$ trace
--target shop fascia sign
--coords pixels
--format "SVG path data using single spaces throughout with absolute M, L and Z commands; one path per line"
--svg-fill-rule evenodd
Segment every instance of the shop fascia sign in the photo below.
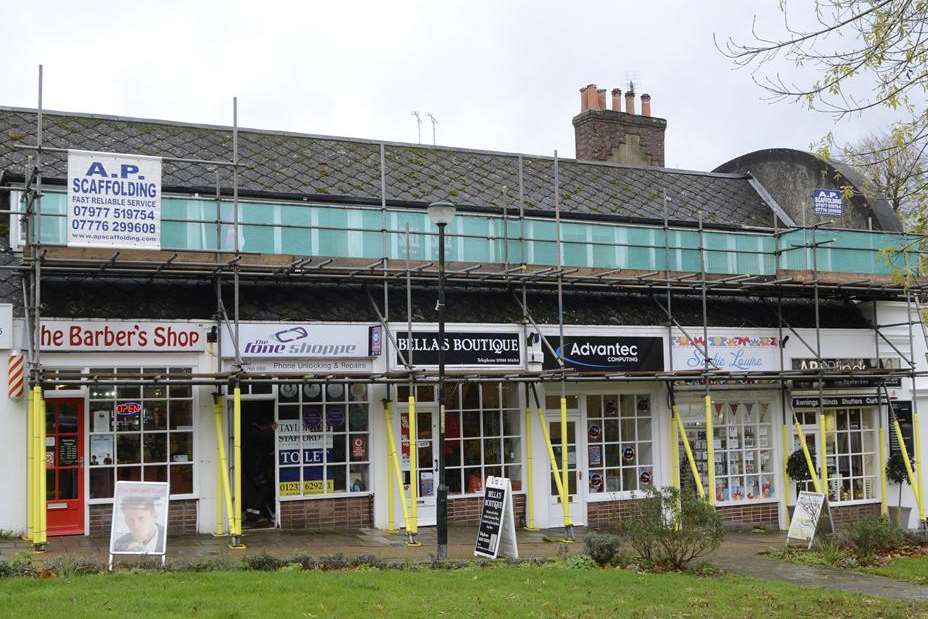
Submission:
M 901 369 L 901 359 L 894 357 L 887 358 L 796 358 L 792 359 L 792 369 L 800 371 L 811 371 L 824 370 L 830 372 L 849 372 L 879 369 Z M 876 386 L 897 387 L 901 386 L 901 376 L 884 378 L 874 377 L 844 378 L 824 378 L 825 385 L 829 388 L 848 388 Z M 793 381 L 794 388 L 801 389 L 815 388 L 815 377 L 797 379 Z
M 780 366 L 779 347 L 779 338 L 774 335 L 766 335 L 748 332 L 729 334 L 710 334 L 707 339 L 700 336 L 690 337 L 682 334 L 673 337 L 671 341 L 671 351 L 674 370 L 702 370 L 705 366 L 705 352 L 707 342 L 710 365 L 710 369 L 733 372 L 751 372 L 778 371 Z
M 272 323 L 268 324 L 241 324 L 239 328 L 239 352 L 241 357 L 249 359 L 355 359 L 379 357 L 382 353 L 382 327 L 378 325 L 355 324 L 345 325 L 302 323 Z M 235 349 L 227 328 L 222 329 L 222 349 L 224 358 L 235 358 Z
M 196 323 L 139 321 L 116 321 L 42 320 L 40 330 L 40 345 L 42 351 L 55 352 L 84 352 L 97 351 L 120 352 L 199 352 L 205 350 L 206 340 L 204 325 Z
M 445 364 L 452 366 L 519 366 L 522 362 L 522 336 L 520 332 L 482 332 L 446 331 L 444 341 L 440 342 L 438 332 L 413 331 L 411 338 L 408 331 L 400 331 L 395 333 L 397 347 L 396 362 L 399 366 L 403 364 L 400 353 L 408 359 L 412 350 L 412 361 L 415 366 L 438 366 L 438 352 L 443 348 L 445 355 Z
M 810 409 L 825 408 L 848 407 L 865 407 L 876 406 L 887 403 L 884 397 L 873 395 L 836 395 L 834 396 L 823 396 L 820 405 L 818 396 L 811 396 L 793 397 L 791 402 L 794 409 Z
M 663 338 L 658 336 L 626 336 L 622 335 L 604 336 L 564 336 L 563 353 L 559 337 L 548 335 L 547 340 L 554 348 L 556 354 L 562 358 L 566 367 L 588 372 L 607 371 L 664 371 L 664 349 Z M 545 346 L 544 369 L 555 369 L 559 367 L 556 357 Z

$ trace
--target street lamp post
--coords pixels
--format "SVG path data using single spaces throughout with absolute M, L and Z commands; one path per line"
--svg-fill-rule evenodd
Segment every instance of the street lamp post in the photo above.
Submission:
M 445 305 L 445 229 L 455 215 L 455 206 L 449 202 L 436 202 L 429 205 L 428 214 L 432 223 L 438 227 L 439 259 L 439 293 L 437 306 L 438 320 L 438 391 L 439 413 L 438 462 L 437 515 L 437 560 L 442 561 L 448 558 L 448 489 L 446 484 L 445 465 L 445 321 L 444 313 Z

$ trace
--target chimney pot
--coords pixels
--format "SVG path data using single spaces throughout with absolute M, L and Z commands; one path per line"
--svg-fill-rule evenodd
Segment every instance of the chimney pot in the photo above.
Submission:
M 641 115 L 647 117 L 651 117 L 651 109 L 650 104 L 651 98 L 649 94 L 642 94 L 640 98 L 641 98 Z
M 616 112 L 621 112 L 621 91 L 618 87 L 611 90 L 612 100 L 612 110 Z
M 580 89 L 581 101 L 581 113 L 591 109 L 595 109 L 596 104 L 595 102 L 596 84 L 588 84 L 588 85 Z
M 597 109 L 601 111 L 606 109 L 606 89 L 600 89 L 596 91 L 597 99 Z
M 625 112 L 629 114 L 635 114 L 635 94 L 632 90 L 625 93 Z

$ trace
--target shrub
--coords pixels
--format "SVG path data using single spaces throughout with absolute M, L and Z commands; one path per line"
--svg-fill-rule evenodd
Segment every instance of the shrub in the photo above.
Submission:
M 576 554 L 569 557 L 566 561 L 566 566 L 568 569 L 589 570 L 597 567 L 597 562 L 592 559 L 589 555 L 583 554 Z
M 266 553 L 255 555 L 247 556 L 242 559 L 248 569 L 259 571 L 275 571 L 287 564 L 287 562 L 276 558 Z
M 871 563 L 880 555 L 900 547 L 904 542 L 904 538 L 898 530 L 890 526 L 887 520 L 881 517 L 868 517 L 857 521 L 848 526 L 844 534 L 847 545 L 859 563 L 864 564 Z
M 593 532 L 586 537 L 585 542 L 585 546 L 586 554 L 590 556 L 597 564 L 603 567 L 616 563 L 620 556 L 622 541 L 621 537 L 614 534 L 597 532 Z
M 792 481 L 796 482 L 811 481 L 811 476 L 803 450 L 800 448 L 794 451 L 789 457 L 787 461 L 786 470 L 787 474 Z
M 641 501 L 638 513 L 627 519 L 622 528 L 625 537 L 641 563 L 647 566 L 659 566 L 683 570 L 695 559 L 719 547 L 724 536 L 724 530 L 721 517 L 709 503 L 697 497 L 691 492 L 681 492 L 675 488 L 669 487 L 662 490 L 651 488 L 645 499 Z

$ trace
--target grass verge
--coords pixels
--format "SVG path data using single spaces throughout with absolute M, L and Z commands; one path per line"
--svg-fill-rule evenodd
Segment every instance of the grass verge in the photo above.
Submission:
M 709 577 L 675 573 L 643 573 L 622 569 L 571 569 L 563 565 L 470 567 L 454 570 L 358 568 L 353 570 L 307 571 L 284 568 L 275 572 L 249 571 L 180 572 L 132 571 L 114 574 L 48 578 L 0 578 L 0 617 L 65 616 L 69 618 L 117 616 L 148 617 L 175 616 L 220 617 L 310 617 L 351 616 L 458 617 L 487 616 L 547 617 L 556 616 L 585 617 L 617 616 L 628 617 L 786 617 L 809 616 L 846 617 L 928 617 L 928 605 L 887 600 L 848 593 L 731 576 Z
M 928 555 L 921 556 L 899 557 L 882 566 L 861 568 L 862 571 L 895 579 L 923 585 L 928 585 Z

